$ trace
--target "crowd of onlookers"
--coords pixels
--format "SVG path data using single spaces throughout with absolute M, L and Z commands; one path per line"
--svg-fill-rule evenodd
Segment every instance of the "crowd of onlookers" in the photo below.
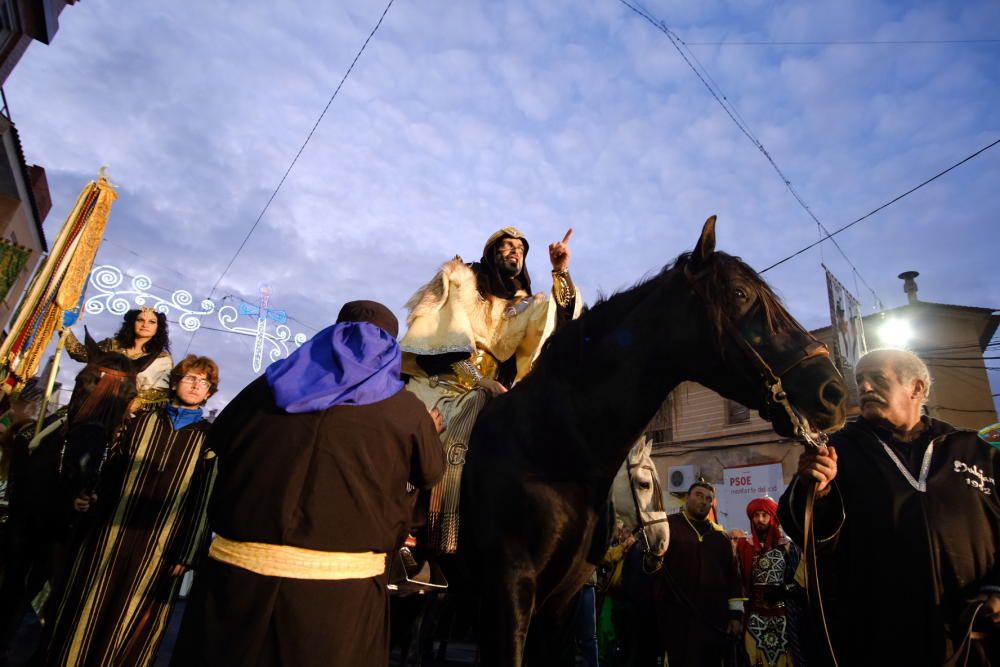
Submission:
M 778 501 L 767 497 L 752 500 L 746 508 L 751 532 L 727 532 L 710 518 L 715 489 L 701 481 L 691 486 L 681 510 L 669 517 L 670 541 L 661 569 L 651 573 L 629 536 L 620 534 L 605 558 L 606 582 L 599 597 L 599 655 L 587 658 L 590 665 L 722 665 L 765 667 L 799 665 L 862 665 L 923 666 L 1000 664 L 1000 505 L 995 481 L 1000 477 L 1000 453 L 991 426 L 979 431 L 956 428 L 927 414 L 925 407 L 933 380 L 924 362 L 911 351 L 884 348 L 862 356 L 855 368 L 860 407 L 858 416 L 830 437 L 828 446 L 803 450 L 796 474 Z M 815 486 L 815 504 L 811 511 L 816 557 L 811 585 L 803 550 L 809 489 Z
M 184 573 L 197 567 L 199 574 L 174 655 L 174 664 L 242 664 L 260 653 L 264 664 L 387 664 L 388 656 L 386 558 L 401 546 L 409 528 L 416 493 L 426 494 L 441 480 L 445 465 L 440 416 L 402 386 L 396 317 L 380 303 L 361 301 L 346 303 L 337 321 L 245 388 L 211 427 L 201 409 L 220 386 L 219 368 L 210 358 L 191 355 L 174 365 L 163 314 L 147 308 L 128 312 L 117 335 L 99 342 L 65 333 L 69 355 L 84 363 L 67 406 L 39 418 L 43 396 L 37 379 L 0 404 L 0 495 L 4 502 L 0 597 L 0 666 L 8 661 L 11 641 L 30 610 L 44 622 L 33 665 L 150 665 L 156 657 Z M 973 431 L 958 429 L 924 414 L 931 376 L 918 356 L 898 349 L 865 354 L 856 366 L 861 413 L 822 448 L 804 450 L 795 476 L 780 499 L 756 498 L 746 507 L 750 533 L 728 532 L 712 519 L 716 489 L 702 480 L 690 486 L 679 511 L 669 516 L 670 547 L 659 561 L 637 546 L 637 534 L 618 525 L 599 569 L 580 594 L 575 621 L 578 647 L 588 667 L 827 665 L 835 653 L 841 665 L 997 665 L 1000 616 L 1000 509 L 1000 449 Z M 801 550 L 811 485 L 816 498 L 812 514 L 825 616 L 808 596 Z
M 671 542 L 662 562 L 644 553 L 633 531 L 626 530 L 620 520 L 611 544 L 599 568 L 596 583 L 596 646 L 590 647 L 586 632 L 578 632 L 578 650 L 588 666 L 614 667 L 662 665 L 665 655 L 673 665 L 778 665 L 807 664 L 796 639 L 803 597 L 799 550 L 783 536 L 777 523 L 777 502 L 769 498 L 754 499 L 746 509 L 752 532 L 726 531 L 710 518 L 714 510 L 714 487 L 700 480 L 686 494 L 683 506 L 670 517 Z

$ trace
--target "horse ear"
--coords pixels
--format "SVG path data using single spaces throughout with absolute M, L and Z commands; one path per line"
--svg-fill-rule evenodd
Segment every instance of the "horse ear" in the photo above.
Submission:
M 85 325 L 84 329 L 85 337 L 84 343 L 90 361 L 96 361 L 103 353 L 99 346 L 90 335 L 88 330 Z
M 712 215 L 705 222 L 699 239 L 691 256 L 692 267 L 691 268 L 693 273 L 697 273 L 707 262 L 714 253 L 716 241 L 715 234 L 716 216 Z

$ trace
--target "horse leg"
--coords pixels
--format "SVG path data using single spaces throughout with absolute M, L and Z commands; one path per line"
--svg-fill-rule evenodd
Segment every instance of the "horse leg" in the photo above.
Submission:
M 500 570 L 496 574 L 495 579 L 484 588 L 480 606 L 480 663 L 482 667 L 522 667 L 525 643 L 535 604 L 536 582 L 531 574 Z
M 433 646 L 435 636 L 440 636 L 440 620 L 442 606 L 447 603 L 447 593 L 429 592 L 421 596 L 425 598 L 414 634 L 411 652 L 414 660 L 411 665 L 434 665 Z
M 528 667 L 572 667 L 576 664 L 575 657 L 576 653 L 571 612 L 563 615 L 539 614 L 532 619 L 530 632 L 526 643 L 524 663 Z

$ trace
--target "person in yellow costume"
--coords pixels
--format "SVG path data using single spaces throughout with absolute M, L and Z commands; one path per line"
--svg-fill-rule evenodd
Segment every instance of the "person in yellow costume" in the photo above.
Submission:
M 528 373 L 546 338 L 563 322 L 579 316 L 583 301 L 569 274 L 571 228 L 561 241 L 548 245 L 553 279 L 551 298 L 541 293 L 533 294 L 525 261 L 530 245 L 521 230 L 507 226 L 488 237 L 480 261 L 468 264 L 457 256 L 443 265 L 438 273 L 408 300 L 408 329 L 400 344 L 403 354 L 403 373 L 409 377 L 407 388 L 443 418 L 445 428 L 441 435 L 448 465 L 443 481 L 431 492 L 428 522 L 430 549 L 453 554 L 458 544 L 460 481 L 471 430 L 479 413 L 490 398 L 503 394 Z

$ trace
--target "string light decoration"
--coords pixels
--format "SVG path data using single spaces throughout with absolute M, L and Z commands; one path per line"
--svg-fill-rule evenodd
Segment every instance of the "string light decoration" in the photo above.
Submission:
M 188 290 L 180 289 L 170 292 L 167 298 L 151 293 L 154 281 L 147 275 L 137 274 L 125 285 L 125 272 L 113 265 L 105 264 L 93 268 L 89 283 L 98 292 L 86 299 L 84 312 L 96 315 L 105 312 L 122 315 L 134 307 L 150 307 L 166 315 L 175 315 L 182 330 L 193 333 L 202 327 L 203 319 L 214 315 L 224 331 L 234 334 L 255 337 L 251 366 L 256 374 L 262 370 L 265 353 L 271 362 L 288 356 L 290 351 L 306 342 L 307 337 L 303 332 L 293 333 L 287 324 L 288 318 L 286 311 L 268 308 L 270 289 L 262 286 L 259 304 L 254 305 L 241 300 L 239 308 L 229 305 L 223 305 L 211 299 L 203 299 L 194 307 L 194 298 Z M 253 327 L 239 326 L 240 317 L 248 317 L 258 320 Z M 268 330 L 268 321 L 276 323 L 273 331 Z

